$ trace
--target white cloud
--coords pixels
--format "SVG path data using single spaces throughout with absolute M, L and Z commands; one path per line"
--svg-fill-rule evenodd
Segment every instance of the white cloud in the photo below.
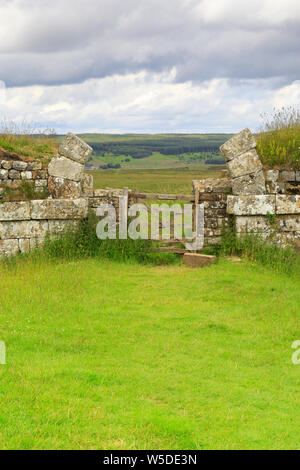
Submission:
M 19 87 L 7 89 L 7 103 L 1 106 L 1 114 L 10 119 L 39 122 L 42 127 L 55 127 L 58 132 L 74 131 L 123 132 L 224 132 L 237 131 L 247 126 L 255 130 L 259 125 L 259 115 L 264 112 L 271 111 L 275 103 L 286 105 L 300 103 L 300 81 L 296 81 L 290 85 L 275 89 L 271 87 L 267 80 L 258 82 L 251 80 L 244 82 L 234 82 L 227 79 L 214 79 L 198 84 L 191 82 L 177 83 L 174 69 L 171 73 L 159 73 L 155 74 L 144 71 L 135 74 L 115 75 L 100 79 L 91 79 L 78 84 L 71 84 L 56 86 L 41 86 Z
M 299 52 L 298 41 L 300 22 L 300 0 L 192 0 L 91 0 L 0 0 L 0 78 L 7 84 L 7 105 L 3 107 L 4 91 L 2 86 L 2 113 L 16 118 L 26 115 L 33 120 L 48 123 L 61 130 L 74 129 L 172 131 L 238 130 L 245 125 L 255 126 L 260 112 L 283 103 L 299 104 Z

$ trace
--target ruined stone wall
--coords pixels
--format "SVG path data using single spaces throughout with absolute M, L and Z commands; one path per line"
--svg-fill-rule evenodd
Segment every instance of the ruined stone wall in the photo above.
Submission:
M 231 181 L 227 178 L 223 178 L 219 179 L 208 179 L 193 181 L 193 192 L 195 196 L 195 204 L 204 204 L 204 246 L 220 245 L 222 241 L 222 233 L 223 227 L 227 227 L 230 221 L 231 216 L 227 214 L 227 197 L 232 191 L 232 186 Z
M 120 197 L 128 194 L 128 189 L 94 189 L 92 176 L 84 173 L 84 165 L 93 151 L 89 146 L 73 134 L 68 134 L 58 149 L 58 153 L 48 165 L 37 161 L 24 161 L 17 156 L 0 162 L 0 255 L 10 255 L 28 251 L 42 243 L 47 233 L 52 237 L 62 235 L 67 228 L 76 226 L 79 220 L 86 216 L 89 208 L 95 211 L 103 204 L 113 204 L 118 218 L 120 209 L 127 211 L 127 207 L 120 206 Z M 193 189 L 196 204 L 203 203 L 205 208 L 204 233 L 205 246 L 217 245 L 222 242 L 222 229 L 231 223 L 235 224 L 236 230 L 239 235 L 251 232 L 271 241 L 284 245 L 291 243 L 300 245 L 300 171 L 284 170 L 264 170 L 260 159 L 256 151 L 256 142 L 250 131 L 246 129 L 221 146 L 221 150 L 227 163 L 228 177 L 193 181 Z M 32 190 L 28 192 L 28 184 Z
M 205 245 L 210 245 L 221 242 L 222 227 L 227 226 L 231 220 L 234 225 L 238 234 L 254 233 L 265 239 L 282 245 L 293 244 L 300 247 L 300 171 L 288 169 L 284 170 L 264 170 L 259 156 L 256 150 L 256 142 L 249 129 L 245 129 L 224 144 L 220 149 L 226 161 L 229 179 L 205 180 L 193 182 L 196 203 L 203 201 L 205 208 Z
M 88 209 L 89 197 L 93 195 L 93 181 L 91 176 L 84 174 L 84 164 L 90 156 L 92 149 L 88 145 L 72 134 L 68 134 L 58 149 L 58 155 L 54 157 L 48 165 L 39 161 L 26 161 L 14 154 L 12 159 L 1 160 L 0 175 L 0 255 L 12 255 L 22 252 L 26 252 L 43 243 L 47 232 L 51 236 L 60 236 L 67 228 L 74 227 L 80 219 L 86 217 Z

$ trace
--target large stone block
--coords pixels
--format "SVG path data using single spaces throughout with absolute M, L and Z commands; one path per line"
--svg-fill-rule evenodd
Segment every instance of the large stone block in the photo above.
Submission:
M 29 241 L 30 247 L 30 251 L 32 251 L 36 249 L 42 248 L 45 242 L 45 238 L 44 237 L 40 238 L 36 237 L 37 238 L 30 238 Z
M 30 202 L 31 212 L 31 218 L 39 220 L 46 219 L 79 219 L 87 216 L 87 211 L 88 203 L 86 199 L 81 198 L 72 200 L 70 199 L 59 199 L 35 200 Z
M 277 170 L 267 170 L 265 174 L 265 177 L 266 181 L 274 183 L 278 181 L 279 173 L 279 171 Z
M 275 214 L 275 195 L 242 195 L 240 196 L 228 196 L 227 201 L 227 213 L 234 215 L 260 215 Z
M 266 216 L 236 216 L 236 231 L 239 233 L 250 233 L 252 232 L 257 233 L 261 232 L 270 233 L 272 229 L 271 225 Z
M 38 161 L 32 161 L 34 162 L 29 162 L 27 166 L 27 170 L 32 171 L 42 170 L 43 165 L 42 162 Z
M 30 239 L 28 238 L 24 239 L 19 239 L 19 249 L 21 253 L 26 253 L 30 251 Z
M 21 172 L 21 179 L 25 180 L 29 180 L 32 179 L 32 172 L 30 171 L 25 171 Z
M 232 179 L 232 191 L 234 195 L 248 195 L 255 194 L 260 195 L 266 193 L 266 188 L 264 175 L 262 170 L 259 170 L 258 172 L 246 175 L 236 178 Z
M 12 167 L 12 161 L 10 161 L 2 160 L 1 163 L 1 167 L 4 169 L 10 170 Z
M 81 186 L 81 182 L 78 182 L 57 177 L 50 176 L 48 180 L 48 186 L 49 194 L 55 199 L 76 199 L 80 198 L 82 189 Z
M 30 218 L 30 206 L 29 202 L 8 202 L 0 204 L 0 221 L 23 220 L 29 220 Z
M 4 169 L 0 169 L 0 180 L 6 180 L 8 177 L 8 170 Z
M 207 266 L 211 264 L 216 262 L 216 256 L 200 254 L 192 253 L 185 253 L 183 257 L 183 261 L 185 265 L 189 267 L 196 268 L 202 266 Z
M 9 256 L 16 255 L 19 251 L 19 247 L 18 240 L 16 239 L 12 240 L 0 240 L 0 256 Z
M 300 195 L 276 195 L 276 213 L 279 214 L 300 214 Z
M 282 171 L 280 175 L 280 178 L 284 181 L 290 182 L 291 181 L 296 181 L 296 172 L 294 171 Z
M 278 216 L 278 221 L 277 221 L 279 229 L 285 232 L 289 232 L 300 231 L 300 216 L 290 215 L 286 215 L 284 216 Z
M 79 221 L 80 220 L 49 220 L 49 231 L 50 235 L 53 235 L 62 234 L 67 231 L 76 229 L 78 227 Z
M 15 239 L 24 238 L 41 237 L 45 237 L 48 230 L 48 221 L 35 221 L 29 220 L 31 221 L 20 221 L 0 222 L 0 239 Z
M 193 187 L 193 191 L 194 193 L 198 192 L 199 194 L 210 193 L 223 194 L 227 194 L 231 193 L 231 183 L 230 179 L 226 178 L 220 178 L 216 179 L 212 178 L 206 178 L 208 179 L 200 180 L 194 180 L 192 181 Z
M 253 149 L 239 155 L 226 163 L 231 177 L 232 178 L 240 177 L 248 174 L 256 172 L 262 169 L 262 164 L 255 149 Z
M 250 130 L 249 131 L 248 127 L 223 144 L 220 148 L 221 153 L 226 161 L 229 161 L 241 154 L 246 152 L 256 147 L 256 143 L 254 138 Z
M 76 162 L 62 156 L 57 156 L 53 158 L 49 164 L 48 169 L 49 176 L 64 178 L 75 181 L 81 181 L 83 175 L 84 167 L 81 163 Z
M 94 192 L 93 185 L 93 176 L 85 173 L 84 174 L 81 182 L 82 186 L 82 192 L 85 196 L 89 196 L 89 197 L 93 196 L 93 190 Z
M 59 154 L 69 159 L 73 160 L 82 164 L 86 163 L 93 151 L 91 147 L 82 140 L 75 135 L 70 132 L 64 139 L 62 143 L 59 146 Z
M 15 180 L 20 179 L 21 177 L 21 175 L 19 171 L 12 169 L 13 170 L 9 170 L 9 178 Z
M 27 168 L 27 163 L 22 161 L 13 161 L 12 168 L 13 166 L 13 169 L 20 171 L 25 171 Z

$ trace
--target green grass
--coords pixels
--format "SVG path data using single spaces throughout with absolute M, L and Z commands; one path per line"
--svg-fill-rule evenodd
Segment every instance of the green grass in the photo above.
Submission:
M 153 267 L 89 259 L 80 261 L 47 263 L 22 262 L 11 268 L 1 264 L 0 317 L 0 339 L 7 343 L 7 365 L 0 365 L 1 412 L 0 443 L 1 449 L 78 449 L 82 448 L 97 449 L 297 449 L 299 445 L 298 433 L 300 410 L 299 381 L 300 368 L 291 363 L 291 343 L 300 337 L 299 311 L 300 297 L 300 277 L 276 274 L 271 270 L 247 262 L 235 263 L 223 260 L 209 268 L 194 270 L 181 266 Z
M 136 171 L 128 170 L 110 170 L 89 172 L 94 176 L 94 188 L 103 188 L 107 187 L 114 188 L 119 188 L 128 187 L 133 190 L 137 189 L 142 192 L 170 193 L 185 194 L 192 194 L 192 180 L 194 180 L 220 176 L 221 170 L 220 166 L 211 166 L 205 165 L 201 169 L 195 170 L 180 171 L 174 170 L 140 170 Z
M 257 148 L 265 167 L 287 168 L 291 168 L 300 169 L 300 112 L 292 107 L 284 108 L 276 110 L 275 109 L 272 116 L 264 115 L 264 124 L 260 133 L 256 138 L 257 142 Z
M 54 156 L 57 151 L 57 142 L 55 139 L 48 136 L 40 136 L 36 137 L 29 135 L 2 134 L 0 132 L 0 148 L 10 152 L 16 153 L 23 156 L 27 156 L 40 159 Z

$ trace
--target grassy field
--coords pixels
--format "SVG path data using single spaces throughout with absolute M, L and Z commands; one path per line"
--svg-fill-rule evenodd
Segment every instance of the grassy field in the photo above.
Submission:
M 192 181 L 212 177 L 218 177 L 224 167 L 217 166 L 205 166 L 203 165 L 201 169 L 195 170 L 178 171 L 176 170 L 140 170 L 136 171 L 128 170 L 102 170 L 90 172 L 94 178 L 94 188 L 103 188 L 107 187 L 114 188 L 120 188 L 127 187 L 133 190 L 138 189 L 139 191 L 165 193 L 192 194 Z
M 209 268 L 194 270 L 181 266 L 157 267 L 114 263 L 95 259 L 65 263 L 20 264 L 15 268 L 0 267 L 2 282 L 0 293 L 0 338 L 7 343 L 7 365 L 0 365 L 0 386 L 2 401 L 0 416 L 0 449 L 221 449 L 295 449 L 299 448 L 299 367 L 291 364 L 292 342 L 299 338 L 300 278 L 275 273 L 259 266 L 244 262 L 235 263 L 224 260 Z

